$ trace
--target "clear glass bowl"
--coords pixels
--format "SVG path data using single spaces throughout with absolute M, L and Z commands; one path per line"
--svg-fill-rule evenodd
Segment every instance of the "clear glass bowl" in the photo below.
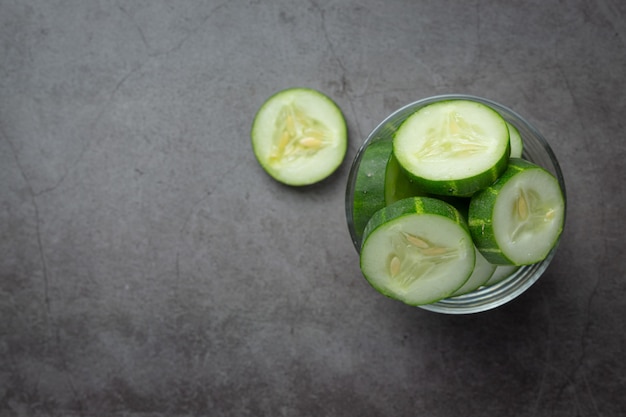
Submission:
M 347 184 L 345 205 L 348 228 L 355 248 L 359 253 L 361 242 L 355 233 L 352 215 L 353 211 L 353 198 L 356 179 L 362 156 L 366 148 L 373 143 L 380 141 L 391 141 L 395 133 L 404 120 L 420 108 L 438 101 L 457 99 L 473 100 L 487 105 L 499 112 L 505 119 L 519 130 L 524 143 L 523 158 L 528 160 L 548 170 L 557 178 L 565 199 L 565 182 L 557 158 L 545 139 L 528 121 L 512 110 L 500 104 L 487 99 L 474 96 L 458 94 L 450 94 L 430 97 L 409 104 L 397 110 L 389 116 L 372 131 L 358 151 L 351 166 Z M 521 267 L 505 279 L 496 284 L 486 287 L 482 287 L 475 291 L 465 295 L 449 298 L 430 304 L 419 307 L 434 312 L 449 314 L 466 314 L 486 311 L 502 305 L 512 300 L 521 294 L 537 281 L 547 268 L 554 256 L 557 248 L 558 243 L 543 261 L 536 264 Z

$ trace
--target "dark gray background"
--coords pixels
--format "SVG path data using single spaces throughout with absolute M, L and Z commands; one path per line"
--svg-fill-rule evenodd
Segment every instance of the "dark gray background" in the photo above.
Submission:
M 626 76 L 626 3 L 618 0 L 416 1 L 244 1 L 0 0 L 0 415 L 5 416 L 504 416 L 625 416 L 626 266 L 624 247 Z M 412 101 L 440 93 L 469 93 L 495 100 L 521 113 L 545 135 L 562 164 L 569 199 L 567 224 L 560 249 L 546 274 L 520 298 L 494 311 L 464 317 L 441 315 L 406 306 L 377 294 L 362 278 L 344 216 L 344 193 L 350 162 L 364 138 L 389 112 Z M 293 86 L 313 87 L 326 93 L 342 107 L 350 129 L 347 160 L 331 178 L 315 186 L 297 190 L 274 182 L 260 169 L 250 148 L 249 131 L 256 110 L 274 91 Z

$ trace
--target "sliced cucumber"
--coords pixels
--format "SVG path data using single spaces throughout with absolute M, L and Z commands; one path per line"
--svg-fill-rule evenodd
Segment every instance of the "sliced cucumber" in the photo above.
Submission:
M 466 282 L 474 269 L 475 257 L 475 249 L 465 221 L 456 209 L 443 201 L 427 197 L 411 197 L 396 202 L 376 212 L 366 226 L 360 254 L 360 264 L 363 275 L 373 287 L 383 294 L 411 305 L 419 305 L 428 304 L 450 296 Z
M 476 259 L 474 269 L 470 277 L 463 286 L 454 292 L 452 296 L 457 296 L 469 293 L 486 284 L 490 279 L 496 269 L 496 265 L 491 264 L 485 259 L 477 248 L 475 248 Z
M 415 181 L 409 178 L 401 168 L 397 160 L 391 151 L 391 153 L 388 160 L 385 173 L 385 198 L 386 206 L 405 198 L 419 196 L 425 196 L 426 194 Z
M 392 151 L 392 145 L 391 141 L 381 141 L 370 144 L 364 151 L 359 165 L 355 182 L 353 201 L 353 224 L 355 233 L 358 239 L 361 237 L 367 223 L 375 212 L 386 206 L 385 195 L 386 173 L 387 163 Z
M 468 100 L 449 100 L 431 104 L 420 109 L 404 121 L 393 140 L 393 152 L 399 163 L 406 172 L 428 192 L 443 195 L 468 196 L 494 182 L 505 169 L 509 158 L 510 148 L 509 132 L 505 120 L 495 111 L 489 107 L 480 103 Z
M 380 141 L 371 143 L 364 151 L 358 169 L 355 184 L 353 203 L 353 223 L 357 238 L 360 238 L 367 223 L 374 213 L 380 209 L 394 202 L 407 197 L 425 195 L 414 182 L 408 178 L 400 168 L 392 153 L 392 141 Z
M 516 271 L 520 268 L 519 266 L 509 265 L 497 265 L 495 270 L 489 279 L 484 285 L 487 286 L 493 285 L 502 281 L 512 275 Z
M 341 165 L 347 150 L 347 130 L 345 120 L 339 107 L 329 98 L 319 91 L 305 88 L 291 88 L 277 93 L 268 99 L 259 109 L 254 120 L 251 131 L 253 151 L 259 163 L 270 176 L 285 184 L 297 186 L 313 184 L 329 176 Z
M 523 150 L 523 142 L 520 134 L 518 129 L 513 125 L 507 121 L 507 126 L 509 130 L 510 142 L 510 158 L 521 158 Z
M 489 262 L 496 264 L 525 265 L 542 261 L 556 245 L 563 229 L 564 215 L 564 198 L 557 179 L 546 170 L 530 162 L 512 157 L 504 174 L 491 186 L 475 194 L 471 199 L 469 211 L 469 225 L 472 236 L 477 247 Z

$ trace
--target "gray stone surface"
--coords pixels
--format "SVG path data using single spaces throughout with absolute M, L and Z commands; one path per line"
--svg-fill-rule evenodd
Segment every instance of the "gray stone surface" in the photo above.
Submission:
M 625 416 L 626 264 L 624 251 L 626 68 L 626 3 L 616 0 L 444 1 L 246 1 L 0 0 L 0 416 L 437 416 Z M 344 217 L 344 193 L 350 162 L 364 137 L 391 111 L 418 98 L 453 92 L 476 94 L 503 103 L 527 117 L 551 143 L 565 174 L 569 201 L 567 225 L 558 254 L 544 276 L 523 295 L 497 310 L 470 316 L 443 315 L 409 307 L 379 295 L 362 278 Z M 249 142 L 249 129 L 256 110 L 273 92 L 293 85 L 322 89 L 343 108 L 350 130 L 348 159 L 330 179 L 303 190 L 274 183 L 256 164 Z

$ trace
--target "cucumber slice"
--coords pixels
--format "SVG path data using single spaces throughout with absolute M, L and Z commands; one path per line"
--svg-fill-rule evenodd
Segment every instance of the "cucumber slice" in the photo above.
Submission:
M 489 262 L 496 264 L 527 265 L 542 261 L 556 245 L 563 229 L 564 215 L 564 198 L 557 179 L 546 170 L 530 162 L 516 158 L 512 158 L 504 174 L 491 186 L 475 194 L 471 199 L 469 211 L 469 225 L 472 236 L 477 247 Z
M 457 296 L 469 293 L 486 284 L 490 279 L 496 269 L 496 265 L 489 263 L 476 247 L 475 249 L 476 259 L 474 269 L 470 277 L 463 286 L 454 292 L 452 296 Z
M 496 111 L 485 105 L 469 100 L 449 100 L 431 104 L 420 109 L 406 119 L 400 127 L 393 141 L 393 152 L 403 169 L 428 192 L 443 195 L 468 196 L 494 182 L 506 168 L 510 151 L 509 132 L 505 121 Z
M 381 293 L 410 305 L 422 305 L 438 301 L 451 295 L 466 282 L 474 269 L 475 257 L 475 249 L 465 221 L 455 208 L 440 200 L 427 197 L 411 197 L 396 202 L 376 212 L 369 221 L 364 232 L 364 238 L 360 254 L 360 265 L 363 275 L 372 286 Z
M 257 160 L 266 172 L 276 180 L 285 184 L 296 186 L 308 185 L 318 182 L 332 174 L 341 165 L 347 150 L 347 130 L 345 120 L 340 109 L 330 98 L 318 91 L 305 88 L 291 88 L 276 93 L 261 106 L 256 115 L 251 130 L 252 147 Z
M 360 238 L 367 223 L 375 212 L 384 207 L 406 197 L 419 196 L 424 195 L 413 181 L 408 178 L 400 168 L 392 153 L 392 141 L 379 141 L 371 144 L 365 149 L 359 166 L 355 183 L 353 202 L 353 222 L 356 236 Z
M 484 285 L 489 286 L 493 285 L 502 281 L 511 275 L 520 268 L 519 266 L 509 265 L 497 265 L 495 270 L 489 279 Z
M 392 145 L 391 141 L 379 141 L 371 144 L 364 150 L 362 158 L 359 165 L 355 182 L 353 201 L 353 223 L 356 236 L 360 239 L 367 224 L 370 219 L 375 212 L 386 206 L 385 194 L 386 174 L 387 163 L 392 151 Z
M 521 158 L 523 150 L 523 142 L 520 134 L 518 129 L 513 125 L 507 121 L 507 126 L 509 131 L 510 141 L 510 158 Z
M 385 198 L 386 206 L 405 198 L 419 196 L 425 196 L 426 194 L 417 184 L 404 173 L 392 152 L 391 153 L 388 160 L 385 173 Z

